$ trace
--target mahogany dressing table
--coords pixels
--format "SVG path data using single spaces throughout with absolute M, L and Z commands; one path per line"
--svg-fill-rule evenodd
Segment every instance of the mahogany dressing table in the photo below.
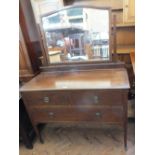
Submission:
M 128 75 L 123 63 L 118 61 L 113 61 L 111 50 L 111 33 L 110 22 L 111 20 L 109 8 L 101 8 L 86 6 L 76 6 L 72 7 L 69 7 L 41 17 L 43 23 L 41 27 L 42 42 L 45 49 L 44 58 L 44 62 L 45 62 L 41 68 L 41 73 L 21 87 L 20 90 L 25 105 L 36 133 L 42 143 L 43 139 L 36 125 L 40 123 L 65 122 L 88 122 L 92 123 L 97 122 L 101 123 L 121 125 L 124 130 L 124 145 L 127 146 L 127 99 L 129 84 Z M 68 33 L 73 36 L 78 33 L 83 36 L 84 45 L 79 45 L 78 41 L 73 42 L 68 39 Z M 57 51 L 60 53 L 60 58 L 55 59 L 61 62 L 53 63 L 52 64 L 49 53 Z M 101 21 L 96 21 L 96 15 L 103 18 L 103 25 Z M 101 23 L 101 27 L 94 29 L 94 25 L 95 20 L 97 24 Z M 69 52 L 69 46 L 72 46 L 72 56 Z M 53 24 L 54 21 L 60 23 Z M 53 36 L 58 37 L 53 39 Z M 82 49 L 84 51 L 79 53 Z M 79 15 L 75 15 L 76 12 Z M 53 33 L 59 33 L 56 35 Z M 104 28 L 103 33 L 102 28 Z

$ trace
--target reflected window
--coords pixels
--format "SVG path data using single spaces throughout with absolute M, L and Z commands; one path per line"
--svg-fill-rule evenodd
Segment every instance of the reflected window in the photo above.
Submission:
M 85 8 L 79 7 L 77 8 L 72 8 L 60 11 L 56 13 L 46 16 L 45 15 L 42 19 L 43 27 L 45 35 L 46 43 L 47 48 L 50 61 L 50 63 L 56 62 L 60 62 L 83 61 L 104 60 L 108 60 L 110 59 L 109 42 L 110 44 L 109 37 L 109 10 L 96 9 L 92 8 Z

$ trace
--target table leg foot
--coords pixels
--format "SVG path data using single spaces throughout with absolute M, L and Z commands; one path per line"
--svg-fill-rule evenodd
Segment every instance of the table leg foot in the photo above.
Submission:
M 44 141 L 42 137 L 41 138 L 41 134 L 39 137 L 41 145 L 42 144 L 44 144 Z

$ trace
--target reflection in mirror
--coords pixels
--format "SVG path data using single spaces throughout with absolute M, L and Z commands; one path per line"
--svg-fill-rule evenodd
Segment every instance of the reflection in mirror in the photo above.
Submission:
M 110 60 L 109 43 L 110 43 L 109 38 L 109 10 L 105 9 L 87 8 L 78 7 L 74 7 L 56 12 L 56 13 L 45 16 L 42 17 L 43 28 L 50 63 L 61 62 L 83 61 L 100 60 L 106 60 L 104 61 Z

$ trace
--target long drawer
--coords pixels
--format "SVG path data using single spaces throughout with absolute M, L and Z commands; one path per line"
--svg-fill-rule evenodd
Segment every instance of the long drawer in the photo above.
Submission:
M 66 105 L 70 104 L 70 97 L 68 92 L 58 92 L 42 91 L 38 91 L 34 92 L 24 92 L 23 97 L 24 100 L 26 104 L 30 105 L 28 106 L 41 105 Z
M 48 91 L 24 92 L 23 96 L 25 103 L 33 106 L 36 105 L 121 105 L 122 103 L 122 93 L 119 91 L 114 91 L 110 90 L 106 91 L 102 91 L 98 90 L 94 91 L 88 91 L 80 90 L 82 91 L 77 90 L 79 91 L 61 91 L 56 92 Z
M 113 90 L 101 91 L 97 90 L 95 91 L 79 91 L 76 93 L 72 92 L 71 94 L 72 100 L 74 104 L 83 105 L 121 105 L 122 103 L 122 93 L 119 91 L 111 91 Z
M 102 122 L 100 121 L 110 123 L 122 122 L 123 120 L 123 110 L 121 106 L 119 107 L 113 107 L 109 106 L 105 107 L 83 107 L 77 106 L 79 107 L 55 107 L 49 108 L 51 107 L 41 108 L 32 108 L 31 111 L 31 115 L 34 121 L 37 122 L 54 122 L 75 121 L 81 121 Z

